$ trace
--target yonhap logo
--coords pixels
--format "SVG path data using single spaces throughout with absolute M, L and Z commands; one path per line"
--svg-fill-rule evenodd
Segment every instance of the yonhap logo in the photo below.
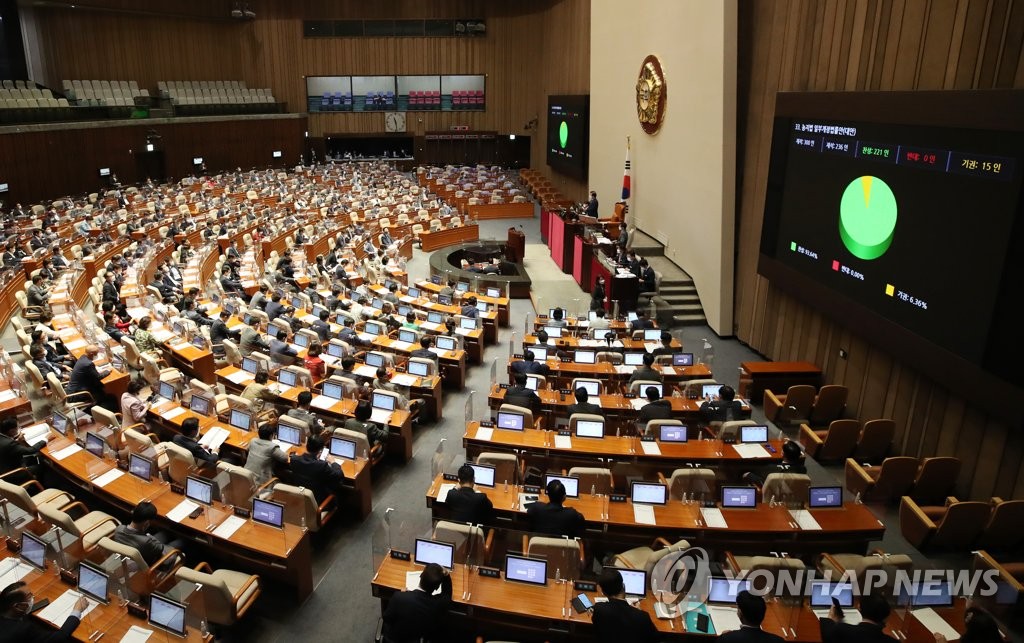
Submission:
M 670 546 L 667 553 L 657 562 L 650 575 L 651 592 L 659 602 L 674 604 L 682 598 L 692 594 L 703 595 L 706 591 L 711 573 L 710 561 L 707 551 L 700 547 L 689 547 L 685 549 L 676 549 L 675 546 Z

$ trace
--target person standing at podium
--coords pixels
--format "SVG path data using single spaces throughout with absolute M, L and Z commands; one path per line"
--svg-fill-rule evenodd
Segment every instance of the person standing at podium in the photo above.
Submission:
M 587 204 L 585 213 L 587 217 L 588 216 L 596 218 L 598 217 L 598 203 L 596 191 L 590 191 L 589 196 L 589 200 Z

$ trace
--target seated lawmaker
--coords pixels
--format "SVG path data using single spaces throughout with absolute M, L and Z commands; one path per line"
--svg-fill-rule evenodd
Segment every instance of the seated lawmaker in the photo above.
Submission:
M 722 385 L 719 390 L 717 398 L 706 400 L 702 403 L 699 410 L 704 420 L 708 422 L 721 422 L 744 419 L 749 417 L 749 413 L 744 412 L 742 401 L 735 399 L 735 391 L 730 385 Z
M 493 505 L 487 495 L 474 489 L 475 475 L 475 469 L 467 463 L 460 467 L 458 474 L 459 486 L 449 490 L 444 502 L 451 514 L 451 519 L 457 522 L 470 523 L 475 525 L 490 524 L 493 517 Z
M 530 531 L 546 535 L 574 537 L 581 536 L 585 525 L 585 518 L 576 509 L 562 506 L 567 493 L 562 482 L 556 479 L 548 483 L 546 490 L 549 502 L 533 502 L 527 506 L 527 517 Z

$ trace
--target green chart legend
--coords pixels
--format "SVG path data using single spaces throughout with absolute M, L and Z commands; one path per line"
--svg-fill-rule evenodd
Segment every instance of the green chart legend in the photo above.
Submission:
M 874 260 L 885 254 L 891 244 L 897 220 L 898 207 L 894 193 L 883 180 L 872 176 L 861 176 L 850 183 L 843 193 L 840 204 L 840 236 L 844 245 L 851 254 L 863 260 Z

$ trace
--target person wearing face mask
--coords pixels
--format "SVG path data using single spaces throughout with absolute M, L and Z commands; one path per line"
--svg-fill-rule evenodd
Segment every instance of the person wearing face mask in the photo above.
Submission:
M 22 580 L 9 585 L 0 592 L 0 629 L 3 633 L 2 641 L 19 641 L 25 643 L 60 643 L 73 640 L 73 634 L 80 622 L 81 618 L 89 603 L 83 595 L 75 603 L 71 612 L 59 630 L 54 630 L 36 619 L 29 618 L 36 603 L 32 592 Z

